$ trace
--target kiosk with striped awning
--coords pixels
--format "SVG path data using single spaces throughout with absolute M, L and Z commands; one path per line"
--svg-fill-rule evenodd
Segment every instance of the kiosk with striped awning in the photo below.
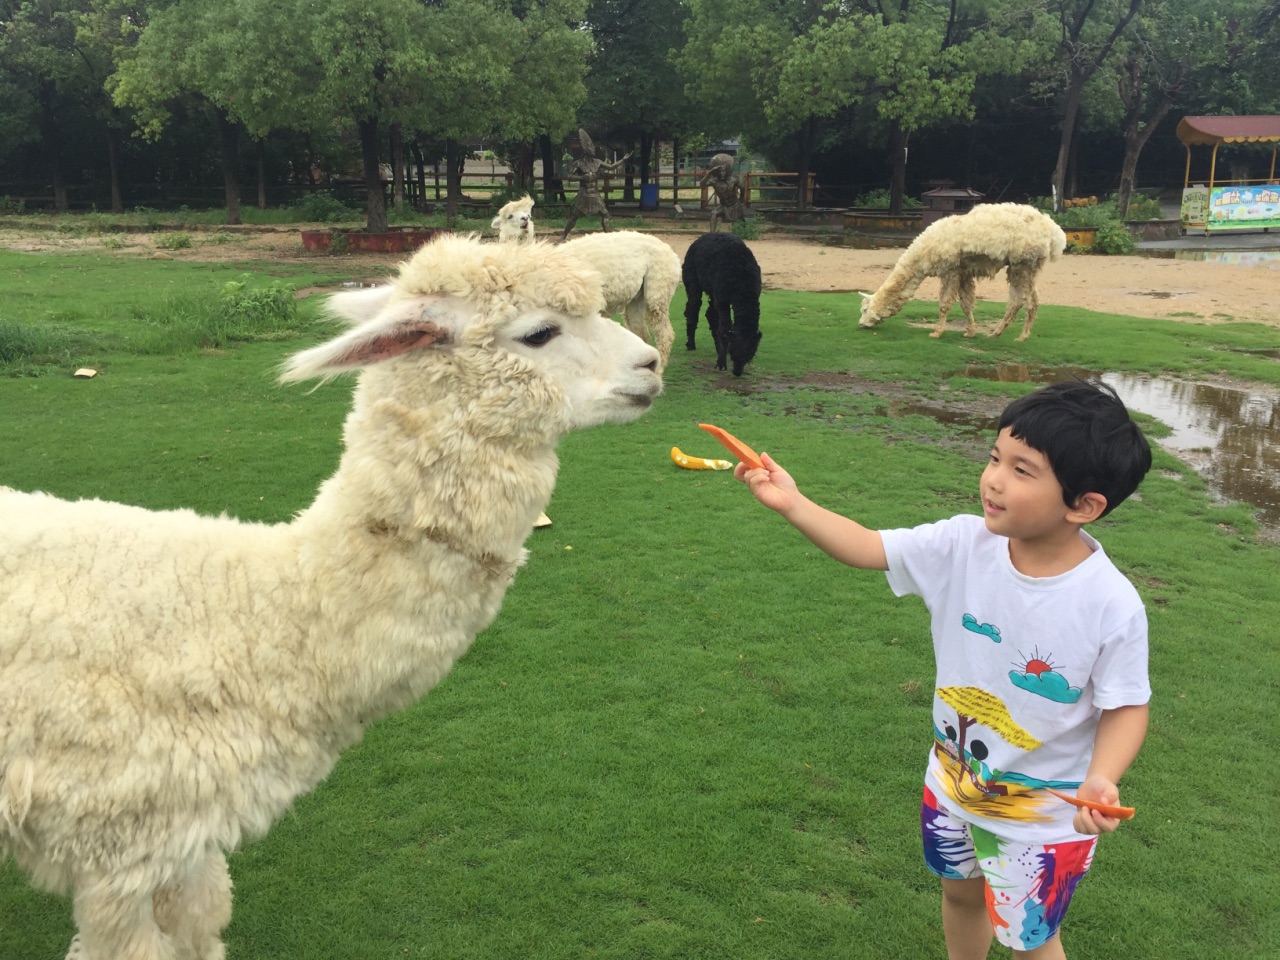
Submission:
M 1280 184 L 1277 180 L 1276 167 L 1277 146 L 1280 142 L 1280 116 L 1187 116 L 1180 121 L 1176 134 L 1187 150 L 1181 217 L 1183 232 L 1200 231 L 1206 233 L 1227 230 L 1268 230 L 1280 226 Z M 1224 180 L 1217 177 L 1218 150 L 1225 145 L 1271 143 L 1270 169 L 1266 179 Z M 1211 147 L 1207 182 L 1192 183 L 1192 147 Z

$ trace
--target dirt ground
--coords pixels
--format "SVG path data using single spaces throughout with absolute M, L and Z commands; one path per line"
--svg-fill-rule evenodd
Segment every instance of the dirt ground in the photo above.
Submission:
M 1046 266 L 1038 285 L 1040 302 L 1135 316 L 1179 319 L 1197 322 L 1256 321 L 1280 327 L 1280 257 L 1247 265 L 1186 260 L 1070 254 Z M 153 257 L 205 261 L 329 258 L 329 254 L 303 251 L 297 229 L 242 229 L 191 233 L 192 246 L 172 251 L 156 244 L 172 234 L 116 234 L 74 237 L 48 232 L 32 233 L 0 229 L 0 247 L 33 252 L 46 251 L 98 250 L 124 257 Z M 772 231 L 750 244 L 761 266 L 766 288 L 832 292 L 872 291 L 883 281 L 902 252 L 900 248 L 858 249 L 829 244 L 819 237 L 804 237 Z M 370 279 L 392 271 L 400 257 L 384 254 L 352 254 L 340 259 L 367 268 Z M 979 300 L 1005 301 L 1003 276 L 978 284 Z M 657 233 L 682 256 L 698 232 Z M 916 295 L 919 300 L 937 299 L 938 281 L 926 280 Z M 957 306 L 950 322 L 958 329 L 963 323 Z

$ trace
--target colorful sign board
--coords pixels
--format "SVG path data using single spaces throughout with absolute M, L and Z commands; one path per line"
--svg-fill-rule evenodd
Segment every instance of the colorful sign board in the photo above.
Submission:
M 1223 230 L 1258 229 L 1280 226 L 1280 184 L 1255 184 L 1255 185 L 1206 188 L 1202 186 L 1184 188 L 1181 211 L 1181 221 L 1185 229 L 1203 229 L 1209 232 Z

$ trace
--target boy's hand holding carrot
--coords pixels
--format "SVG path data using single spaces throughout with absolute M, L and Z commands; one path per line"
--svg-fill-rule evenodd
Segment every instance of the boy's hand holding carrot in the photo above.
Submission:
M 745 463 L 739 463 L 734 470 L 735 478 L 747 484 L 752 493 L 761 504 L 784 515 L 801 501 L 802 497 L 793 478 L 766 453 L 762 453 L 760 456 L 765 468 L 752 468 Z

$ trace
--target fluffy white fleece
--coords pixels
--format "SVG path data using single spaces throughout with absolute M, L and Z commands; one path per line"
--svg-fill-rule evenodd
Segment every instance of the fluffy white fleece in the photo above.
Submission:
M 0 490 L 0 845 L 41 887 L 73 893 L 78 934 L 69 956 L 85 960 L 218 960 L 232 901 L 223 851 L 267 830 L 296 797 L 314 788 L 368 723 L 425 695 L 491 620 L 525 555 L 523 541 L 552 494 L 558 463 L 554 448 L 564 431 L 640 416 L 661 390 L 657 351 L 603 315 L 599 279 L 576 258 L 545 243 L 494 245 L 469 237 L 444 237 L 419 250 L 389 286 L 334 296 L 330 308 L 354 324 L 337 338 L 292 357 L 281 375 L 288 382 L 360 370 L 339 467 L 309 506 L 289 524 L 267 525 L 91 500 L 68 502 L 40 493 Z
M 670 303 L 681 280 L 681 261 L 668 244 L 654 237 L 634 231 L 613 231 L 585 235 L 563 243 L 561 249 L 584 260 L 603 277 L 606 314 L 624 314 L 627 328 L 643 339 L 650 340 L 659 352 L 663 369 L 667 363 L 675 338 L 669 312 Z
M 491 222 L 491 228 L 498 230 L 498 242 L 529 242 L 535 238 L 535 228 L 532 218 L 533 198 L 526 194 L 524 197 L 510 201 L 501 208 Z
M 1051 218 L 1027 204 L 978 204 L 969 213 L 939 219 L 917 236 L 900 258 L 888 278 L 872 296 L 864 293 L 859 326 L 870 327 L 895 314 L 912 296 L 925 277 L 940 277 L 939 320 L 930 337 L 941 338 L 951 306 L 959 299 L 967 320 L 966 337 L 975 336 L 974 305 L 977 279 L 993 277 L 1001 268 L 1007 268 L 1008 300 L 1005 315 L 989 335 L 1000 336 L 1021 309 L 1026 308 L 1023 330 L 1017 341 L 1024 341 L 1030 334 L 1039 307 L 1035 281 L 1046 262 L 1058 259 L 1066 248 L 1066 235 Z

